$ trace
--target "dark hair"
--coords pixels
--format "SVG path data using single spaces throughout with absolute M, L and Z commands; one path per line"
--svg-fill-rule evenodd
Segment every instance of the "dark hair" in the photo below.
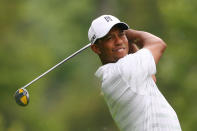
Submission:
M 98 39 L 94 42 L 94 44 L 98 44 L 100 40 L 100 38 Z

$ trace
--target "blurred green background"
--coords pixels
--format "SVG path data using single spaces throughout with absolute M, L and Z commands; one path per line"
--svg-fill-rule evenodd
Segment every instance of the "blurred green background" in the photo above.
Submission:
M 97 56 L 89 49 L 78 55 L 62 65 L 38 81 L 27 88 L 30 94 L 30 104 L 26 107 L 21 107 L 16 104 L 13 98 L 15 91 L 29 82 L 68 56 L 88 43 L 87 33 L 92 20 L 102 14 L 111 14 L 116 16 L 129 24 L 131 28 L 150 32 L 160 37 L 167 43 L 168 47 L 158 66 L 157 83 L 160 89 L 177 113 L 183 130 L 186 131 L 197 131 L 197 94 L 197 46 L 196 42 L 197 26 L 197 1 L 195 0 L 95 0 L 31 0 L 27 1 L 23 0 L 1 0 L 0 3 L 0 99 L 0 131 L 98 131 L 118 131 L 110 115 L 99 88 L 100 84 L 94 73 L 101 64 Z

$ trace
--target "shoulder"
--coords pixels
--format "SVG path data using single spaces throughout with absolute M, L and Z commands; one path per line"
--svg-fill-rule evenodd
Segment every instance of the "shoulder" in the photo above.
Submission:
M 141 72 L 143 72 L 144 68 L 147 68 L 149 63 L 150 59 L 153 59 L 152 55 L 150 51 L 148 49 L 144 48 L 133 54 L 129 54 L 124 57 L 120 59 L 115 63 L 112 63 L 104 65 L 100 67 L 99 68 L 96 72 L 95 74 L 99 79 L 103 80 L 107 78 L 114 78 L 114 77 L 122 75 L 129 76 L 133 75 L 138 74 Z M 151 60 L 153 61 L 155 60 Z
M 150 50 L 146 48 L 143 48 L 141 49 L 135 53 L 129 54 L 118 61 L 119 63 L 123 63 L 122 62 L 131 60 L 136 59 L 140 57 L 143 57 L 141 58 L 145 57 L 150 56 L 148 57 L 152 56 L 152 54 Z
M 118 61 L 117 64 L 119 67 L 120 68 L 131 68 L 129 69 L 135 68 L 135 67 L 140 65 L 145 61 L 150 60 L 151 56 L 153 60 L 153 58 L 151 53 L 148 49 L 144 48 L 142 49 L 141 49 L 135 53 L 131 54 L 129 54 Z
M 128 78 L 126 79 L 131 79 L 131 77 L 138 77 L 139 79 L 139 76 L 145 76 L 153 74 L 155 74 L 156 70 L 156 68 L 155 64 L 154 59 L 149 49 L 143 48 L 135 53 L 131 54 L 128 55 L 118 61 L 118 66 L 121 73 L 122 74 L 124 75 L 122 76 Z

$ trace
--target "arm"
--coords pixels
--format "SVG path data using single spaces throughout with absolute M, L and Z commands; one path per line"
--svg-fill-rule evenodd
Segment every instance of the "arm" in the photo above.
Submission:
M 151 34 L 147 32 L 140 31 L 129 29 L 130 30 L 126 30 L 125 32 L 128 39 L 128 41 L 135 43 L 135 44 L 141 48 L 146 48 L 150 50 L 154 58 L 156 64 L 158 63 L 166 47 L 166 45 L 164 41 L 158 37 Z M 131 43 L 131 47 L 133 46 Z

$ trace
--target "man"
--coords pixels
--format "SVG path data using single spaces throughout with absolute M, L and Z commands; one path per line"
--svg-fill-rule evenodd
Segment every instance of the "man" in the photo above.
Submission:
M 141 31 L 134 30 L 129 28 L 127 24 L 119 21 L 116 17 L 109 15 L 102 15 L 93 21 L 90 27 L 88 34 L 89 39 L 92 43 L 91 48 L 100 58 L 103 65 L 97 70 L 96 75 L 101 79 L 102 83 L 102 87 L 101 89 L 104 95 L 105 100 L 109 108 L 111 114 L 117 125 L 121 131 L 181 131 L 179 121 L 175 112 L 158 89 L 155 83 L 156 64 L 158 63 L 166 47 L 166 45 L 163 40 L 149 33 Z

